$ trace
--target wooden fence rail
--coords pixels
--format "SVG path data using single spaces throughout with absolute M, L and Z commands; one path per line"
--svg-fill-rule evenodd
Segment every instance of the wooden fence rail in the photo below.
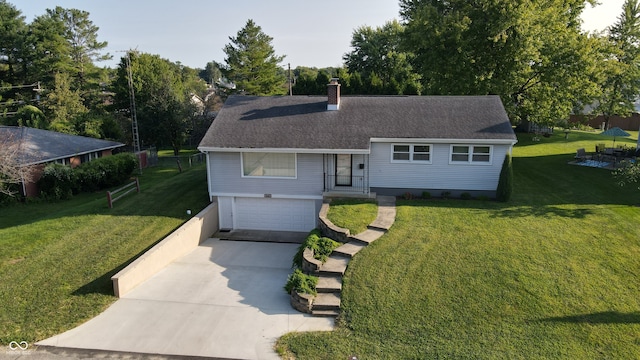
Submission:
M 113 208 L 113 203 L 115 202 L 124 196 L 135 190 L 139 193 L 140 192 L 139 181 L 136 176 L 135 180 L 127 184 L 120 188 L 113 191 L 107 191 L 107 199 L 109 208 Z

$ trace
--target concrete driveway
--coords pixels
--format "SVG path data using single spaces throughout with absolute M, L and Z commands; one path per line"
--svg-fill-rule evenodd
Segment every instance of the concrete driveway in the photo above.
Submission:
M 153 354 L 196 356 L 235 359 L 279 359 L 272 347 L 279 336 L 292 331 L 327 331 L 333 329 L 333 318 L 317 318 L 294 311 L 283 288 L 290 270 L 291 260 L 298 246 L 294 244 L 225 241 L 210 238 L 191 253 L 173 263 L 120 299 L 99 316 L 76 328 L 38 343 L 43 346 Z

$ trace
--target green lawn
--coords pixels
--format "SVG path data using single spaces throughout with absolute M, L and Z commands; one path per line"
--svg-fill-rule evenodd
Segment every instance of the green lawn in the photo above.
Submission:
M 0 301 L 0 344 L 7 344 L 12 341 L 26 341 L 30 344 L 69 329 L 97 315 L 115 300 L 110 278 L 140 254 L 187 220 L 186 210 L 191 209 L 194 215 L 208 204 L 205 165 L 199 165 L 181 173 L 176 169 L 157 167 L 144 170 L 140 178 L 141 192 L 130 194 L 115 203 L 113 209 L 108 209 L 105 193 L 82 194 L 64 202 L 18 204 L 0 209 Z
M 514 154 L 515 192 L 510 202 L 448 200 L 398 201 L 396 221 L 389 233 L 358 254 L 350 264 L 344 279 L 341 316 L 337 330 L 329 333 L 290 333 L 279 340 L 279 350 L 301 359 L 345 359 L 355 354 L 359 359 L 429 359 L 433 358 L 476 359 L 639 359 L 640 353 L 640 191 L 632 187 L 618 188 L 607 170 L 568 165 L 579 146 L 593 152 L 597 143 L 611 144 L 612 140 L 593 133 L 572 132 L 566 141 L 562 133 L 532 143 L 530 135 L 520 135 Z M 636 143 L 631 138 L 615 142 Z
M 355 235 L 367 230 L 367 226 L 375 220 L 377 215 L 377 206 L 374 200 L 350 199 L 333 199 L 330 204 L 329 211 L 327 216 L 330 221 L 336 225 L 343 228 L 349 229 L 351 235 Z

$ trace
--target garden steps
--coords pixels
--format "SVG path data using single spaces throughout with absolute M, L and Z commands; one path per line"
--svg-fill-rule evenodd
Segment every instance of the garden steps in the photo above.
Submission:
M 313 311 L 324 311 L 328 310 L 339 311 L 341 302 L 341 298 L 339 293 L 318 293 L 313 302 Z
M 341 292 L 342 286 L 342 276 L 324 275 L 320 275 L 318 278 L 318 282 L 315 290 L 319 293 L 337 293 Z
M 324 274 L 343 275 L 347 268 L 350 258 L 345 256 L 340 256 L 335 254 L 331 254 L 325 263 L 323 263 L 319 270 L 319 274 Z
M 351 242 L 344 244 L 333 250 L 333 253 L 349 257 L 353 257 L 356 254 L 361 250 L 367 246 L 363 243 L 358 241 L 351 241 Z
M 384 235 L 386 231 L 379 230 L 375 229 L 368 229 L 363 232 L 351 237 L 354 240 L 362 243 L 366 245 L 368 245 L 379 238 L 383 235 Z
M 342 278 L 352 257 L 368 245 L 384 235 L 394 223 L 396 214 L 395 201 L 395 197 L 389 196 L 377 196 L 378 208 L 378 214 L 376 218 L 368 227 L 368 229 L 354 236 L 349 237 L 350 241 L 340 246 L 334 250 L 327 260 L 319 269 L 318 283 L 316 287 L 317 293 L 312 303 L 311 310 L 313 316 L 320 316 L 335 317 L 339 316 L 341 300 Z

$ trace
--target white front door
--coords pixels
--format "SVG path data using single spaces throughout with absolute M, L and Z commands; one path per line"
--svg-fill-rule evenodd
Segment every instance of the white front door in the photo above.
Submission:
M 218 207 L 219 215 L 219 228 L 223 230 L 229 230 L 234 228 L 233 219 L 233 213 L 234 197 L 219 197 L 218 200 L 219 209 Z

